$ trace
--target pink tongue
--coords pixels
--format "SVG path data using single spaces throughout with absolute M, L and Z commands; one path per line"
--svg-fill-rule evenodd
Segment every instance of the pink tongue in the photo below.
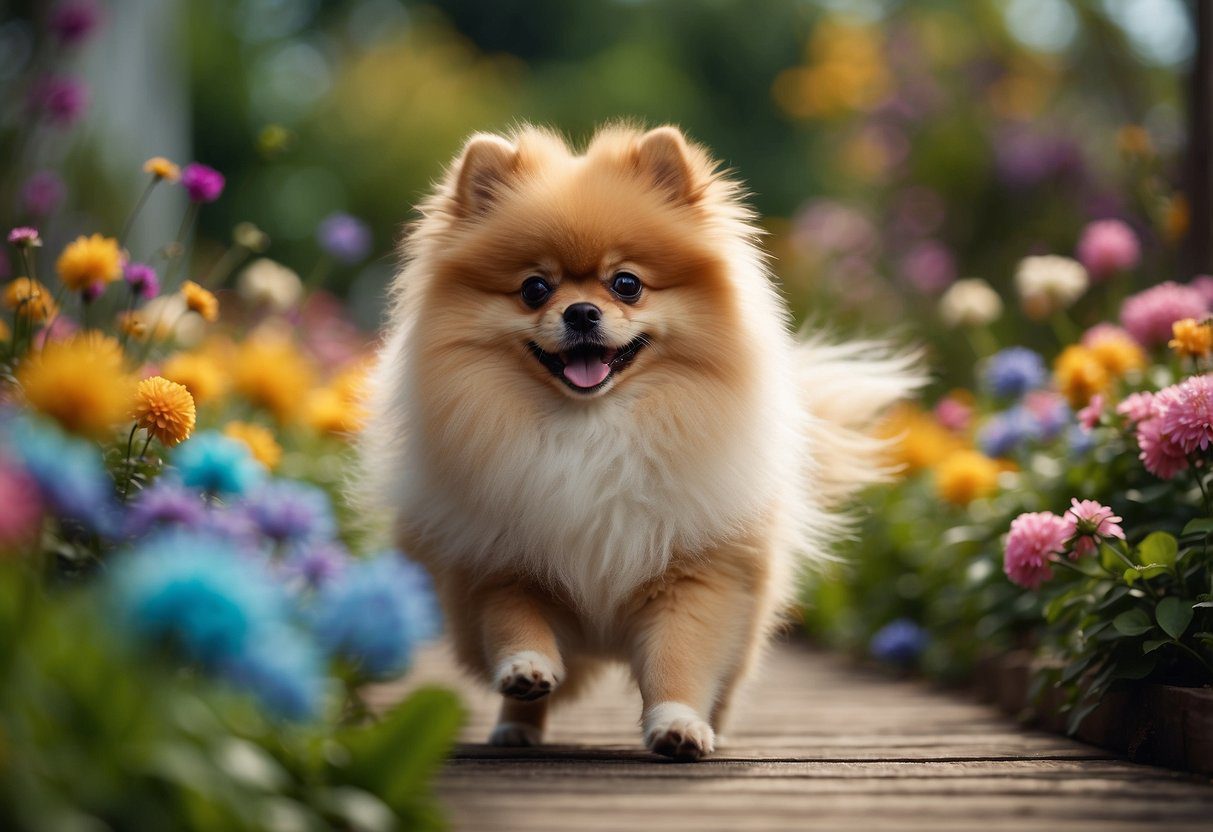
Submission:
M 564 377 L 578 387 L 585 388 L 595 387 L 607 377 L 610 371 L 610 367 L 596 357 L 589 355 L 579 355 L 570 357 L 563 371 Z

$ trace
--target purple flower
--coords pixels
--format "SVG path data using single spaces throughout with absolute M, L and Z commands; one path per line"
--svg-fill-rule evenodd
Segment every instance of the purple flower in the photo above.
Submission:
M 83 83 L 75 79 L 63 76 L 47 76 L 34 83 L 30 91 L 30 106 L 33 111 L 44 114 L 51 123 L 61 127 L 68 127 L 82 116 L 88 104 L 87 89 Z
M 106 284 L 98 280 L 87 285 L 81 292 L 81 297 L 84 303 L 88 304 L 97 300 L 104 292 L 106 288 Z
M 239 551 L 250 552 L 258 551 L 261 540 L 258 526 L 243 508 L 233 505 L 223 507 L 213 507 L 206 512 L 201 524 L 200 530 L 223 539 L 236 547 Z
M 1081 153 L 1073 141 L 1065 137 L 1041 135 L 1025 131 L 1004 130 L 995 136 L 996 167 L 1001 179 L 1011 187 L 1022 188 L 1031 187 L 1052 179 L 1072 176 L 1081 172 L 1083 168 Z
M 345 213 L 334 213 L 323 219 L 317 228 L 317 236 L 320 246 L 328 255 L 345 264 L 353 264 L 365 258 L 369 252 L 372 244 L 372 237 L 369 227 L 357 218 Z
M 351 559 L 348 553 L 340 544 L 326 542 L 307 546 L 292 553 L 285 564 L 285 571 L 289 576 L 298 580 L 305 589 L 318 590 L 340 576 Z
M 124 271 L 125 280 L 135 294 L 145 300 L 155 297 L 159 291 L 159 285 L 157 273 L 152 267 L 144 263 L 132 262 L 127 265 Z
M 124 524 L 125 532 L 132 537 L 141 537 L 153 529 L 169 526 L 195 530 L 202 526 L 208 512 L 200 494 L 177 483 L 162 480 L 141 492 L 129 505 Z
M 38 247 L 43 245 L 37 229 L 30 227 L 15 227 L 9 233 L 7 239 L 9 243 L 19 248 L 28 247 Z
M 190 199 L 198 203 L 207 203 L 212 202 L 219 198 L 225 186 L 225 177 L 218 171 L 204 164 L 193 162 L 186 166 L 181 177 L 181 183 L 186 189 Z
M 21 194 L 22 202 L 26 211 L 34 216 L 46 216 L 52 214 L 62 202 L 66 193 L 66 188 L 61 178 L 55 173 L 51 171 L 37 171 L 23 184 Z
M 328 495 L 319 488 L 295 481 L 280 480 L 267 483 L 248 498 L 245 508 L 263 535 L 277 543 L 294 544 L 329 538 L 335 533 L 336 527 Z
M 914 664 L 927 645 L 929 640 L 925 631 L 917 624 L 909 619 L 901 618 L 887 624 L 874 634 L 868 647 L 873 657 L 885 663 L 906 666 Z
M 900 266 L 902 277 L 919 292 L 932 294 L 940 292 L 955 281 L 957 274 L 955 261 L 949 249 L 937 240 L 928 239 L 917 243 L 902 257 Z
M 71 45 L 83 41 L 96 27 L 100 21 L 99 10 L 94 0 L 67 0 L 58 4 L 51 13 L 49 23 L 51 30 L 62 44 Z

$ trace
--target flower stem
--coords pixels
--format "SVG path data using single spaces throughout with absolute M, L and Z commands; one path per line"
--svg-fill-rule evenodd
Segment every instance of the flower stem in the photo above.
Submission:
M 124 467 L 126 475 L 121 494 L 121 499 L 124 504 L 127 500 L 131 481 L 133 478 L 133 471 L 131 465 L 131 457 L 134 438 L 139 426 L 137 422 L 132 426 L 129 436 L 125 456 Z
M 120 249 L 124 249 L 126 241 L 133 227 L 135 221 L 144 206 L 150 195 L 160 180 L 159 177 L 153 175 L 151 180 L 142 192 L 134 207 L 124 223 L 118 241 Z

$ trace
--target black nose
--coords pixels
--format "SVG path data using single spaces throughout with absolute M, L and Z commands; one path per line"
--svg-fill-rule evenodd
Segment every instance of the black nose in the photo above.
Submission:
M 565 309 L 563 316 L 566 326 L 573 331 L 584 333 L 592 331 L 599 325 L 602 315 L 600 308 L 589 302 L 579 302 L 571 305 Z

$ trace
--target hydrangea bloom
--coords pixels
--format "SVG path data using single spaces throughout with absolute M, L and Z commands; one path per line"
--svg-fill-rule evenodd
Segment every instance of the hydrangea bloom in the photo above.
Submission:
M 983 375 L 983 383 L 993 394 L 1005 397 L 1017 397 L 1042 385 L 1049 376 L 1044 360 L 1038 353 L 1023 347 L 1010 347 L 999 352 L 989 358 L 985 365 Z
M 330 537 L 336 532 L 336 525 L 328 495 L 321 489 L 304 483 L 287 480 L 277 480 L 266 483 L 247 498 L 246 507 L 249 515 L 264 535 L 277 543 L 289 544 Z
M 1208 313 L 1208 305 L 1204 297 L 1198 289 L 1168 281 L 1131 296 L 1124 301 L 1120 313 L 1121 323 L 1139 343 L 1149 346 L 1164 343 L 1172 337 L 1172 326 L 1175 321 L 1187 318 L 1201 319 Z
M 343 213 L 334 213 L 323 219 L 317 228 L 317 237 L 322 249 L 337 261 L 347 264 L 357 263 L 366 257 L 370 250 L 372 243 L 370 228 L 356 217 Z
M 240 495 L 245 494 L 261 481 L 264 469 L 253 460 L 246 446 L 240 442 L 213 431 L 200 432 L 179 447 L 173 460 L 180 473 L 182 481 L 187 486 L 211 493 Z
M 913 664 L 926 647 L 928 640 L 926 632 L 917 624 L 909 619 L 901 618 L 888 623 L 874 634 L 869 644 L 869 649 L 872 656 L 882 662 L 905 666 Z
M 147 642 L 173 645 L 188 660 L 215 669 L 244 657 L 263 634 L 279 624 L 285 609 L 280 588 L 258 560 L 239 556 L 223 539 L 177 531 L 151 537 L 126 556 L 116 559 L 111 575 L 112 597 L 122 621 L 129 630 Z
M 240 551 L 249 552 L 258 550 L 263 543 L 258 526 L 249 515 L 242 503 L 238 502 L 231 505 L 209 508 L 198 528 L 199 531 L 224 539 Z
M 189 529 L 198 529 L 204 521 L 207 513 L 206 507 L 199 493 L 183 487 L 178 483 L 162 478 L 152 486 L 141 491 L 129 504 L 124 523 L 125 533 L 134 537 L 140 537 L 157 528 L 173 526 Z
M 289 626 L 275 626 L 260 634 L 247 650 L 222 663 L 220 671 L 223 676 L 254 695 L 266 710 L 287 720 L 305 720 L 317 716 L 321 709 L 326 683 L 323 660 L 314 645 Z
M 1004 550 L 1004 571 L 1013 582 L 1026 588 L 1035 589 L 1051 576 L 1050 560 L 1065 552 L 1066 543 L 1075 533 L 1074 522 L 1049 512 L 1023 513 L 1011 523 Z
M 59 516 L 81 524 L 89 531 L 104 535 L 115 532 L 117 506 L 112 482 L 102 462 L 100 450 L 90 442 L 67 435 L 49 424 L 17 417 L 0 427 L 0 442 L 6 437 L 10 455 L 19 462 L 37 485 L 44 499 Z
M 338 543 L 325 542 L 300 548 L 291 553 L 284 565 L 287 575 L 295 580 L 304 588 L 310 590 L 318 590 L 339 578 L 351 560 L 348 554 Z
M 1154 409 L 1160 422 L 1159 430 L 1186 455 L 1207 450 L 1213 442 L 1213 377 L 1207 375 L 1192 377 L 1163 391 L 1154 399 Z
M 1073 545 L 1072 559 L 1094 554 L 1101 539 L 1109 537 L 1124 539 L 1125 535 L 1120 523 L 1123 519 L 1113 514 L 1113 510 L 1095 501 L 1072 498 L 1072 507 L 1065 512 L 1064 518 L 1074 524 L 1076 536 Z
M 206 165 L 196 162 L 187 165 L 184 169 L 181 176 L 181 183 L 185 188 L 189 197 L 193 202 L 202 203 L 208 203 L 217 200 L 225 187 L 225 177 L 218 171 Z
M 987 456 L 1002 457 L 1010 455 L 1024 442 L 1040 437 L 1040 427 L 1035 417 L 1021 404 L 990 418 L 978 433 L 977 444 Z
M 420 567 L 401 558 L 398 554 L 389 552 L 367 560 L 352 563 L 339 581 L 333 582 L 319 593 L 313 619 L 313 626 L 319 640 L 329 650 L 354 664 L 365 677 L 375 679 L 391 678 L 407 669 L 415 644 L 436 634 L 438 617 L 428 578 Z
M 1106 278 L 1118 272 L 1134 268 L 1140 262 L 1140 245 L 1136 235 L 1126 223 L 1116 218 L 1091 222 L 1082 232 L 1077 248 L 1077 256 L 1093 278 Z

